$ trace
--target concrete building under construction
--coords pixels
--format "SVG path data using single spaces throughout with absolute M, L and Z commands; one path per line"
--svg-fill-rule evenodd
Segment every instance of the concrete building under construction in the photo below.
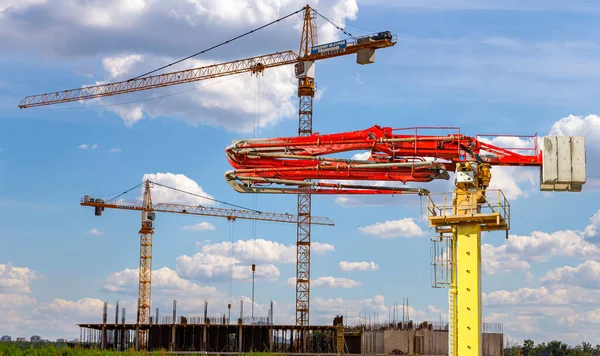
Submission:
M 273 323 L 273 310 L 272 303 L 267 317 L 243 318 L 243 302 L 240 306 L 240 318 L 232 322 L 227 315 L 211 316 L 207 314 L 208 305 L 205 301 L 204 316 L 177 316 L 175 301 L 172 316 L 160 316 L 157 309 L 156 314 L 150 318 L 151 323 L 147 325 L 139 325 L 125 322 L 124 316 L 119 321 L 118 304 L 115 314 L 114 323 L 108 322 L 107 306 L 105 305 L 102 324 L 80 324 L 80 340 L 77 346 L 86 348 L 97 347 L 103 349 L 121 350 L 145 348 L 149 351 L 158 350 L 165 350 L 177 352 L 208 352 L 212 354 L 227 353 L 259 352 L 317 354 L 353 354 L 448 355 L 448 324 L 425 322 L 416 324 L 412 321 L 371 324 L 344 325 L 344 320 L 342 316 L 335 317 L 331 325 L 310 326 L 305 328 L 295 325 L 277 325 Z M 502 325 L 486 323 L 483 327 L 483 356 L 503 356 L 503 336 Z M 138 344 L 141 338 L 146 345 Z M 146 336 L 139 338 L 140 333 Z

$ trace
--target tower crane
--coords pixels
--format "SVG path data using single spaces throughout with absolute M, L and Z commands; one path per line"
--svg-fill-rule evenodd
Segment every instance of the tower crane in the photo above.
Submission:
M 236 141 L 226 148 L 226 157 L 234 169 L 225 173 L 226 181 L 239 193 L 297 194 L 298 190 L 306 194 L 415 194 L 428 196 L 427 208 L 429 224 L 440 235 L 432 242 L 445 243 L 449 247 L 442 250 L 441 256 L 447 263 L 450 274 L 441 284 L 449 285 L 449 356 L 482 356 L 481 260 L 481 231 L 505 230 L 507 235 L 510 228 L 510 205 L 501 190 L 489 190 L 492 166 L 527 166 L 540 168 L 540 190 L 580 192 L 586 180 L 585 138 L 581 136 L 544 136 L 540 147 L 537 135 L 524 137 L 531 140 L 533 148 L 504 148 L 492 144 L 484 137 L 505 135 L 480 135 L 473 137 L 462 134 L 458 128 L 422 128 L 394 129 L 375 125 L 365 130 L 323 135 L 316 133 L 306 137 L 290 137 Z M 449 180 L 449 172 L 455 172 L 455 190 L 437 197 L 425 189 L 396 186 L 377 186 L 361 183 L 342 183 L 346 180 L 359 181 L 388 181 L 425 183 L 440 179 Z M 371 151 L 367 160 L 336 158 L 330 155 L 356 150 Z M 427 129 L 454 129 L 453 133 L 446 135 L 420 135 Z
M 29 108 L 116 95 L 215 78 L 242 73 L 258 74 L 269 68 L 291 64 L 295 64 L 295 75 L 298 81 L 299 115 L 298 136 L 306 136 L 312 134 L 313 99 L 315 94 L 315 62 L 319 60 L 338 57 L 356 53 L 356 62 L 361 65 L 375 63 L 375 50 L 394 46 L 398 40 L 390 31 L 386 31 L 355 37 L 306 4 L 305 7 L 272 22 L 210 48 L 215 48 L 254 32 L 296 14 L 303 12 L 303 23 L 298 54 L 291 50 L 190 69 L 155 75 L 144 75 L 123 81 L 28 96 L 18 104 L 18 108 Z M 311 195 L 299 189 L 298 193 L 297 217 L 296 310 L 296 325 L 309 326 L 310 302 L 310 235 Z M 316 16 L 320 16 L 350 37 L 342 40 L 323 44 L 318 43 Z
M 234 221 L 238 219 L 253 220 L 288 223 L 297 223 L 298 218 L 290 214 L 273 213 L 248 210 L 206 207 L 201 205 L 188 205 L 168 203 L 153 203 L 151 190 L 154 184 L 169 189 L 176 189 L 146 179 L 144 183 L 144 190 L 142 202 L 129 203 L 115 200 L 118 196 L 108 201 L 86 195 L 82 199 L 79 205 L 93 207 L 96 216 L 101 216 L 103 211 L 108 208 L 112 209 L 133 210 L 141 212 L 140 247 L 139 278 L 137 316 L 138 327 L 149 324 L 150 318 L 152 267 L 152 243 L 154 231 L 155 212 L 161 212 L 205 216 L 219 217 Z M 318 225 L 333 226 L 334 222 L 326 217 L 311 217 L 309 224 Z M 144 349 L 146 344 L 146 329 L 141 329 L 136 339 L 139 348 Z M 140 186 L 140 184 L 128 191 Z

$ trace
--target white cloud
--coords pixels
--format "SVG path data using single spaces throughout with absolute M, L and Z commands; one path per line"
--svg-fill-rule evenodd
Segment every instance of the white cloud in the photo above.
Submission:
M 371 156 L 371 152 L 369 151 L 364 151 L 366 152 L 357 153 L 352 156 L 351 159 L 356 160 L 366 160 Z
M 592 260 L 588 260 L 575 267 L 566 266 L 549 271 L 542 279 L 543 282 L 553 284 L 577 286 L 589 289 L 600 289 L 600 263 Z
M 181 229 L 184 231 L 205 231 L 209 230 L 213 231 L 217 229 L 216 228 L 215 226 L 207 222 L 201 222 L 194 225 L 186 225 Z
M 599 210 L 589 219 L 590 223 L 585 227 L 584 232 L 584 236 L 587 238 L 592 238 L 597 236 L 600 225 L 600 210 Z
M 232 280 L 250 280 L 252 277 L 251 264 L 243 264 L 240 260 L 226 256 L 206 254 L 207 253 L 199 252 L 191 256 L 184 255 L 176 258 L 177 274 L 183 278 L 205 281 L 227 281 L 230 277 L 230 267 Z M 256 279 L 273 280 L 277 280 L 281 274 L 279 270 L 274 264 L 257 264 L 255 274 Z
M 15 267 L 10 264 L 0 264 L 0 294 L 27 294 L 31 293 L 30 284 L 31 281 L 37 279 L 36 273 L 32 270 L 26 267 Z
M 421 228 L 414 220 L 413 218 L 402 218 L 404 219 L 390 221 L 380 222 L 367 226 L 358 228 L 360 232 L 378 237 L 384 238 L 407 237 L 425 236 L 425 232 Z
M 34 271 L 26 267 L 16 267 L 10 264 L 0 264 L 0 325 L 11 325 L 11 330 L 22 330 L 24 325 L 24 313 L 37 303 L 36 298 L 32 295 L 31 282 L 39 277 Z
M 583 326 L 596 328 L 598 327 L 592 324 L 600 324 L 600 309 L 597 309 L 590 311 L 579 314 L 575 314 L 567 315 L 563 317 L 558 320 L 559 323 L 567 326 L 570 328 L 577 325 L 579 327 Z
M 502 290 L 482 294 L 482 300 L 485 306 L 505 306 L 509 305 L 513 306 L 524 305 L 542 306 L 547 305 L 553 306 L 560 305 L 568 306 L 583 305 L 590 305 L 600 303 L 600 290 L 589 290 L 579 287 L 573 287 L 565 288 L 561 287 L 553 288 L 540 287 L 538 288 L 521 288 L 512 291 Z
M 564 136 L 585 136 L 591 138 L 596 138 L 600 137 L 600 117 L 594 114 L 591 114 L 584 117 L 582 116 L 576 116 L 571 114 L 563 118 L 553 124 L 549 134 L 551 135 Z M 600 143 L 595 140 L 586 140 L 586 146 L 590 146 L 597 150 L 600 149 Z
M 84 150 L 86 150 L 90 148 L 93 150 L 98 148 L 98 146 L 97 144 L 93 144 L 91 147 L 87 144 L 83 143 L 85 144 L 81 144 L 77 147 Z
M 176 174 L 168 172 L 166 173 L 149 173 L 142 176 L 142 181 L 148 180 L 170 187 L 195 194 L 196 196 L 180 192 L 157 185 L 152 188 L 153 203 L 178 203 L 192 205 L 198 205 L 211 206 L 217 204 L 213 201 L 214 197 L 206 193 L 200 185 L 196 182 L 183 174 Z M 142 196 L 144 187 L 142 186 L 141 190 Z
M 549 261 L 551 257 L 560 256 L 583 260 L 600 258 L 600 248 L 586 239 L 596 235 L 596 215 L 593 216 L 589 225 L 585 227 L 584 231 L 560 230 L 550 233 L 535 231 L 527 235 L 512 235 L 500 246 L 493 246 L 489 244 L 482 244 L 482 264 L 485 272 L 489 274 L 504 272 L 530 270 L 532 261 L 537 263 Z
M 529 333 L 534 332 L 540 330 L 539 321 L 540 323 L 541 316 L 522 315 L 515 315 L 504 313 L 491 313 L 485 317 L 484 321 L 491 323 L 502 323 L 504 330 L 510 330 L 510 332 Z
M 539 168 L 525 167 L 501 167 L 497 166 L 491 170 L 492 177 L 488 190 L 495 190 L 500 189 L 505 196 L 510 201 L 522 197 L 527 197 L 532 193 L 539 191 Z M 497 201 L 497 196 L 495 196 L 490 192 L 488 199 L 492 204 Z
M 140 61 L 144 61 L 141 55 L 120 55 L 113 57 L 106 57 L 102 59 L 102 66 L 107 73 L 110 79 L 114 80 L 120 78 L 124 75 L 130 72 L 138 65 Z
M 490 275 L 498 273 L 523 270 L 527 270 L 531 268 L 531 265 L 526 261 L 522 260 L 521 254 L 511 254 L 505 253 L 507 245 L 495 247 L 489 244 L 482 244 L 481 248 L 482 266 L 485 272 Z
M 351 288 L 362 285 L 361 283 L 352 279 L 327 276 L 323 276 L 316 279 L 311 279 L 310 284 L 312 288 L 322 288 L 320 287 L 329 288 Z M 296 286 L 296 277 L 292 277 L 287 280 L 284 284 L 288 286 Z
M 257 262 L 270 263 L 287 263 L 289 264 L 296 263 L 296 257 L 297 249 L 295 244 L 286 245 L 273 241 L 261 239 L 253 239 L 249 240 L 239 240 L 233 243 L 226 241 L 202 246 L 201 252 L 212 255 L 228 256 L 230 248 L 233 257 L 243 262 L 250 263 L 253 259 Z M 315 253 L 321 255 L 335 250 L 335 246 L 325 243 L 311 242 L 311 253 Z
M 189 295 L 199 298 L 205 298 L 209 296 L 216 296 L 220 294 L 215 287 L 207 286 L 203 286 L 184 279 L 178 276 L 176 272 L 167 267 L 163 267 L 152 271 L 152 290 L 153 296 L 177 296 L 184 292 Z M 119 293 L 125 293 L 134 295 L 138 292 L 139 273 L 139 269 L 126 269 L 122 271 L 113 273 L 107 277 L 105 281 L 104 290 L 108 292 Z
M 200 280 L 227 280 L 229 276 L 229 269 L 231 264 L 232 279 L 246 280 L 251 278 L 251 264 L 256 262 L 256 277 L 262 279 L 275 280 L 279 278 L 280 272 L 275 263 L 296 264 L 296 246 L 292 244 L 286 245 L 273 241 L 261 239 L 253 239 L 247 241 L 239 240 L 233 243 L 226 241 L 212 244 L 204 242 L 196 246 L 201 250 L 192 256 L 184 255 L 177 258 L 177 271 L 180 276 Z M 312 242 L 311 247 L 311 252 L 321 255 L 335 250 L 334 246 L 326 243 Z
M 360 262 L 356 262 L 340 261 L 339 264 L 340 269 L 344 271 L 377 271 L 380 267 L 372 261 L 370 262 L 364 261 Z
M 103 308 L 104 302 L 98 299 L 92 298 L 84 298 L 77 301 L 73 301 L 57 298 L 39 305 L 37 310 L 53 313 L 51 314 L 67 313 L 71 313 L 74 315 L 86 315 L 101 316 L 101 312 Z
M 88 233 L 90 235 L 98 237 L 104 235 L 104 233 L 100 231 L 96 228 L 92 228 Z
M 122 149 L 120 148 L 112 148 L 107 152 L 112 153 L 117 153 L 122 151 Z

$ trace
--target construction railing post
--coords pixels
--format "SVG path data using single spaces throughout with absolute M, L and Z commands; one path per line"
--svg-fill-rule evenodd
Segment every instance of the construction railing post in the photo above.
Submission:
M 101 332 L 101 349 L 105 349 L 106 348 L 107 338 L 106 330 L 107 318 L 107 313 L 108 303 L 104 301 L 103 312 L 103 324 Z
M 176 346 L 175 344 L 176 342 L 176 325 L 175 327 L 176 321 L 176 300 L 173 300 L 173 310 L 172 319 L 171 336 L 171 340 L 169 350 L 171 351 L 175 350 Z
M 208 304 L 206 300 L 205 299 L 204 306 L 204 316 L 203 335 L 203 351 L 208 351 L 207 338 L 208 319 L 207 312 Z
M 121 335 L 121 351 L 125 351 L 126 347 L 126 339 L 127 333 L 124 326 L 125 325 L 126 315 L 126 308 L 122 308 L 122 320 L 121 324 L 123 325 L 123 329 Z
M 118 325 L 119 317 L 119 302 L 118 299 L 116 303 L 115 314 L 115 328 L 113 332 L 113 349 L 118 350 L 119 336 L 119 331 L 117 325 Z

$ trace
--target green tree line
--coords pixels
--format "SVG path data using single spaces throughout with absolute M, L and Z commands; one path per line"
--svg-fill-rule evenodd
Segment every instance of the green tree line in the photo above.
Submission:
M 600 356 L 600 343 L 594 346 L 590 343 L 584 341 L 580 344 L 575 346 L 570 346 L 558 340 L 554 340 L 547 343 L 540 343 L 536 345 L 534 341 L 530 339 L 524 340 L 523 346 L 517 343 L 505 346 L 504 356 L 537 356 L 551 353 L 554 356 L 571 356 L 575 355 L 582 356 Z

